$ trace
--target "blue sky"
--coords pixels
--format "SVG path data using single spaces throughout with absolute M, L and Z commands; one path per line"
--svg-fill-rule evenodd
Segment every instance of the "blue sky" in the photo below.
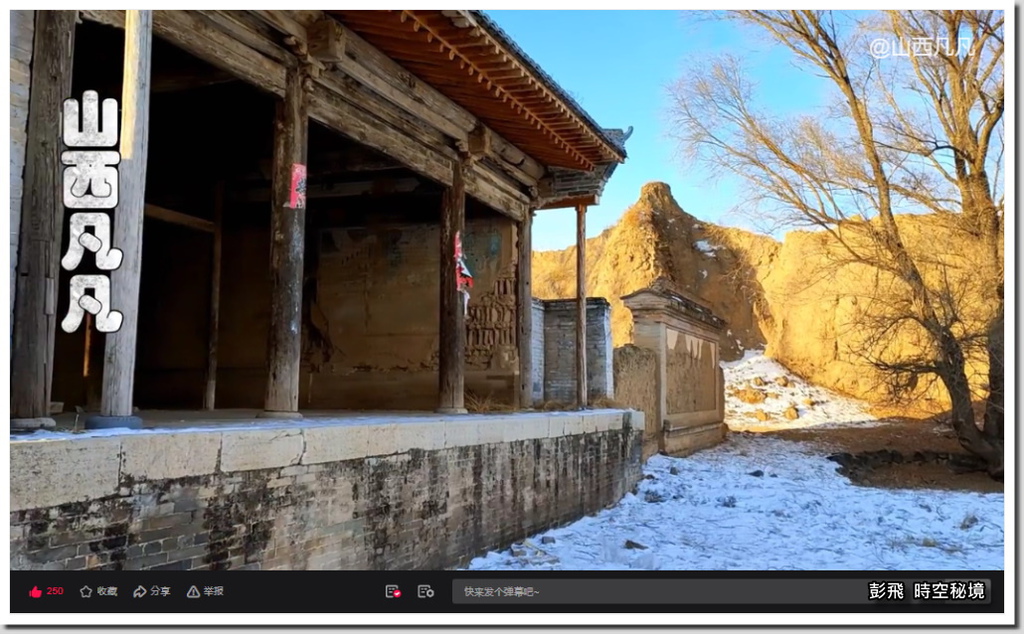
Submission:
M 821 81 L 791 65 L 790 56 L 734 24 L 702 21 L 698 25 L 681 11 L 489 11 L 489 15 L 603 127 L 635 129 L 627 144 L 628 161 L 615 172 L 598 206 L 589 209 L 587 235 L 592 238 L 617 221 L 625 209 L 637 199 L 641 186 L 648 181 L 667 181 L 681 207 L 698 218 L 723 224 L 744 225 L 742 220 L 729 213 L 739 197 L 734 180 L 728 179 L 708 180 L 706 175 L 676 159 L 677 146 L 667 135 L 667 88 L 688 65 L 715 54 L 727 53 L 743 57 L 761 80 L 760 103 L 776 112 L 799 111 L 821 106 L 824 93 Z M 564 248 L 575 242 L 575 213 L 569 209 L 538 212 L 534 228 L 534 249 L 541 250 Z

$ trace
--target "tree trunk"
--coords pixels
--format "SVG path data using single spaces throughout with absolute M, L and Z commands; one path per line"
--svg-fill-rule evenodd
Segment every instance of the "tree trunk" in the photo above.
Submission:
M 966 364 L 961 346 L 948 330 L 939 336 L 944 364 L 939 374 L 950 396 L 951 402 L 951 424 L 963 448 L 986 461 L 989 473 L 993 478 L 1001 479 L 1003 475 L 1003 440 L 982 432 L 976 424 L 969 383 L 965 371 Z
M 989 330 L 986 348 L 989 366 L 989 391 L 986 403 L 984 422 L 984 433 L 990 440 L 997 439 L 1002 442 L 1004 435 L 1004 366 L 1003 345 L 1004 331 L 1003 305 L 1000 301 L 998 316 L 991 326 Z

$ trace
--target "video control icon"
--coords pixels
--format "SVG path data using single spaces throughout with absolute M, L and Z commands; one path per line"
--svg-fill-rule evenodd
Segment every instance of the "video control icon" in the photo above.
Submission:
M 385 592 L 386 598 L 390 599 L 395 598 L 399 598 L 403 595 L 398 585 L 386 585 Z
M 419 585 L 417 589 L 417 597 L 421 599 L 426 598 L 432 598 L 436 595 L 434 591 L 430 585 Z

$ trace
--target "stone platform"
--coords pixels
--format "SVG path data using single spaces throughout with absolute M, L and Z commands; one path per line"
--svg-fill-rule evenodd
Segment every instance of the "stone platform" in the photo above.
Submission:
M 207 412 L 141 412 L 144 430 L 98 430 L 76 433 L 67 430 L 74 416 L 58 418 L 58 430 L 11 437 L 11 566 L 16 569 L 434 569 L 460 566 L 476 555 L 596 511 L 621 498 L 640 479 L 643 414 L 630 410 L 452 415 L 416 413 L 305 412 L 301 420 L 258 419 L 256 410 Z

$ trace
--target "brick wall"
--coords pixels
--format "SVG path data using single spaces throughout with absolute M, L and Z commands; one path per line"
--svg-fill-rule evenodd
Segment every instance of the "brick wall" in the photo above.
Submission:
M 16 289 L 16 274 L 19 248 L 25 156 L 34 28 L 34 10 L 11 10 L 10 15 L 11 50 L 10 73 L 10 173 L 11 180 L 10 203 L 10 245 L 11 249 L 10 268 L 10 301 L 11 321 L 9 336 L 13 334 L 13 320 Z
M 465 565 L 472 557 L 597 511 L 619 499 L 640 480 L 642 412 L 605 411 L 465 417 L 450 421 L 331 425 L 158 433 L 40 441 L 19 441 L 11 443 L 11 569 L 442 569 Z
M 576 333 L 577 305 L 575 300 L 544 300 L 544 328 L 545 400 L 559 402 L 574 402 L 576 398 Z M 587 325 L 586 342 L 588 395 L 591 400 L 614 397 L 613 359 L 610 320 L 610 305 L 605 298 L 587 298 Z

